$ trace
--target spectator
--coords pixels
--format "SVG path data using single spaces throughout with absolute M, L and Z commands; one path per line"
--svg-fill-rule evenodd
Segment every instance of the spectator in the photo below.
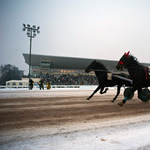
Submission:
M 50 80 L 52 85 L 80 85 L 81 82 L 83 85 L 98 85 L 97 77 L 96 76 L 88 75 L 80 75 L 80 74 L 76 76 L 67 74 L 66 76 L 66 74 L 64 75 L 56 76 L 52 75 L 50 76 Z

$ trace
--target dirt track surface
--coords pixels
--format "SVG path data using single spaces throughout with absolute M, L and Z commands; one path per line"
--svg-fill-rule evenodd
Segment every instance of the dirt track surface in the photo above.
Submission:
M 16 129 L 36 128 L 48 126 L 56 126 L 63 125 L 71 123 L 85 123 L 97 121 L 101 121 L 101 119 L 108 118 L 112 119 L 115 118 L 122 118 L 130 116 L 134 116 L 146 114 L 150 114 L 150 102 L 146 103 L 141 102 L 136 95 L 132 100 L 128 101 L 122 108 L 116 104 L 121 101 L 124 97 L 120 95 L 114 103 L 110 103 L 114 95 L 99 95 L 101 96 L 95 95 L 90 101 L 86 100 L 87 96 L 60 97 L 40 98 L 18 98 L 0 99 L 0 132 Z

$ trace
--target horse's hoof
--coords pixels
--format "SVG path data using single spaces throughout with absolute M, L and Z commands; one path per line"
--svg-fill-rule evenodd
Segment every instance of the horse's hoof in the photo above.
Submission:
M 114 102 L 114 100 L 110 101 L 113 102 Z
M 122 107 L 123 106 L 123 102 L 121 102 L 119 103 L 117 104 Z
M 85 99 L 88 100 L 90 100 L 90 98 Z

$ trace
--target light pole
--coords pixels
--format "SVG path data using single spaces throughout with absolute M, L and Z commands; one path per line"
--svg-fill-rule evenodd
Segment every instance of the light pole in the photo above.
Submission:
M 34 38 L 36 35 L 36 31 L 39 35 L 40 31 L 39 32 L 40 27 L 38 25 L 37 29 L 35 25 L 34 25 L 31 27 L 28 23 L 27 26 L 24 24 L 23 25 L 23 29 L 21 30 L 25 31 L 27 28 L 27 36 L 30 37 L 30 48 L 29 61 L 29 83 L 30 81 L 30 74 L 31 60 L 31 52 L 32 38 Z M 30 90 L 30 87 L 29 88 Z

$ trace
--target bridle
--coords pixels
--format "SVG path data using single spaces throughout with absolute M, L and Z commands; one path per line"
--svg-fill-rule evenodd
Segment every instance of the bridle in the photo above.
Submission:
M 127 57 L 125 58 L 127 58 L 125 63 L 124 63 L 121 61 L 117 62 L 122 66 L 122 68 L 126 67 L 126 65 L 129 60 L 129 55 L 130 51 L 127 52 L 129 53 L 126 53 L 123 55 Z

